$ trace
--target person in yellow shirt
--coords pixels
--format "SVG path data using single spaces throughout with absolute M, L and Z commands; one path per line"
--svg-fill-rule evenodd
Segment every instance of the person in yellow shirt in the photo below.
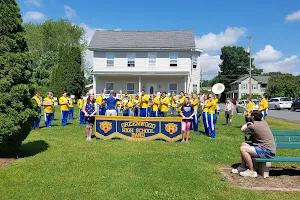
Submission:
M 69 117 L 68 115 L 69 119 L 69 120 L 73 120 L 74 116 L 74 105 L 75 101 L 74 98 L 71 98 L 69 93 L 67 98 L 69 103 Z
M 150 106 L 152 106 L 151 117 L 156 117 L 160 116 L 158 114 L 158 109 L 160 105 L 160 99 L 156 94 L 156 92 L 154 92 L 153 95 L 152 105 Z
M 263 115 L 263 119 L 265 119 L 267 115 L 268 107 L 268 102 L 265 97 L 265 95 L 261 95 L 261 101 L 259 103 L 259 111 L 260 109 Z
M 209 135 L 211 139 L 214 139 L 216 136 L 216 126 L 215 128 L 216 122 L 216 114 L 217 104 L 215 100 L 213 95 L 211 93 L 209 96 L 209 101 L 207 103 L 208 111 L 208 115 Z
M 44 98 L 43 102 L 44 110 L 45 126 L 47 128 L 52 126 L 52 123 L 53 117 L 52 117 L 54 110 L 53 108 L 54 106 L 52 99 L 53 95 L 52 92 L 48 92 L 48 94 L 46 98 Z
M 85 122 L 84 118 L 84 114 L 82 110 L 84 102 L 83 97 L 83 95 L 81 95 L 81 98 L 77 101 L 77 105 L 79 108 L 79 120 L 81 125 L 86 124 L 83 122 Z
M 182 90 L 180 93 L 179 101 L 177 102 L 178 104 L 178 110 L 177 108 L 178 114 L 181 112 L 181 108 L 185 101 L 185 97 L 186 98 L 184 93 Z
M 199 102 L 198 97 L 196 93 L 193 93 L 192 97 L 192 101 L 191 103 L 193 107 L 195 114 L 194 116 L 193 114 L 192 126 L 194 131 L 198 131 L 198 110 Z
M 253 99 L 248 98 L 247 100 L 245 112 L 244 115 L 245 113 L 245 119 L 246 123 L 251 122 L 251 117 L 250 119 L 252 111 L 254 110 L 254 106 L 255 106 L 252 100 Z
M 162 96 L 161 100 L 160 105 L 161 116 L 163 117 L 167 117 L 168 111 L 168 106 L 170 102 L 169 98 L 166 96 L 166 92 L 162 92 Z
M 125 96 L 122 101 L 122 115 L 125 116 L 132 116 L 133 112 L 132 114 L 133 110 L 133 104 L 131 100 L 126 96 Z
M 104 99 L 105 99 L 104 96 L 106 90 L 105 89 L 101 91 L 100 95 L 96 98 L 96 102 L 98 106 L 98 115 L 103 115 L 104 117 L 106 110 L 106 103 Z
M 176 113 L 177 107 L 178 99 L 175 92 L 172 92 L 172 95 L 170 100 L 171 102 L 171 116 L 174 117 L 177 115 L 177 111 Z
M 61 122 L 62 126 L 66 126 L 67 124 L 68 117 L 69 111 L 69 103 L 67 98 L 67 94 L 65 91 L 62 97 L 60 97 L 59 101 L 61 112 Z
M 148 116 L 147 113 L 149 98 L 149 97 L 146 93 L 145 95 L 145 91 L 143 88 L 142 93 L 142 94 L 139 100 L 140 104 L 140 117 L 146 117 Z
M 51 91 L 50 91 L 52 94 L 53 110 L 52 121 L 55 119 L 55 106 L 54 93 Z
M 37 105 L 37 109 L 36 112 L 37 110 L 39 117 L 38 115 L 38 119 L 34 122 L 34 130 L 38 130 L 40 129 L 39 127 L 41 119 L 41 113 L 42 109 L 41 108 L 42 102 L 42 98 L 40 96 L 40 92 L 38 91 L 36 91 L 35 96 L 32 97 L 33 101 L 34 99 Z
M 140 104 L 139 99 L 139 95 L 138 92 L 132 100 L 133 106 L 134 117 L 135 115 L 136 117 L 139 116 L 139 106 Z
M 204 94 L 203 97 L 203 101 L 202 116 L 204 128 L 206 135 L 209 136 L 209 125 L 208 118 L 209 120 L 208 114 L 209 116 L 208 111 L 209 108 L 208 105 L 210 101 L 207 94 Z

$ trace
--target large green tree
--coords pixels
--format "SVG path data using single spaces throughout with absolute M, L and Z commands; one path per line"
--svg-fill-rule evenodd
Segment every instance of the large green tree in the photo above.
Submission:
M 275 73 L 270 76 L 268 86 L 266 93 L 267 93 L 268 97 L 298 97 L 300 94 L 299 84 L 300 82 L 300 76 L 294 76 L 291 74 L 287 74 Z
M 37 112 L 35 112 L 34 107 L 31 100 L 30 89 L 31 66 L 32 62 L 24 36 L 24 31 L 22 25 L 22 21 L 18 4 L 15 0 L 0 0 L 0 154 L 16 154 L 21 144 L 31 131 L 35 117 L 37 117 Z
M 59 48 L 59 54 L 58 63 L 56 67 L 52 71 L 50 78 L 50 86 L 52 91 L 57 94 L 61 94 L 65 91 L 75 95 L 78 97 L 84 92 L 85 86 L 85 81 L 84 72 L 81 66 L 82 59 L 82 55 L 80 49 L 76 46 L 70 46 L 66 45 Z

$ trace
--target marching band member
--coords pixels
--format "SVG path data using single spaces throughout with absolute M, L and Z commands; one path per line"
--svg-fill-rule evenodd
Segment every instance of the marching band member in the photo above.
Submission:
M 69 104 L 69 120 L 73 120 L 74 116 L 74 99 L 70 97 L 70 94 L 68 94 L 68 99 L 67 97 Z
M 116 116 L 118 115 L 116 107 L 117 102 L 120 101 L 120 100 L 116 98 L 116 93 L 112 90 L 110 91 L 110 95 L 106 100 L 107 106 L 105 115 L 108 116 Z M 121 95 L 122 95 L 122 91 L 120 90 Z
M 149 118 L 151 116 L 152 108 L 151 104 L 153 103 L 150 103 L 154 100 L 152 98 L 154 97 L 150 97 L 148 102 L 147 115 Z
M 145 91 L 143 88 L 142 93 L 142 94 L 139 100 L 140 104 L 140 117 L 147 117 L 147 111 L 149 99 L 149 97 L 146 93 L 145 95 Z
M 52 96 L 53 96 L 52 92 L 48 92 L 48 94 L 46 98 L 45 97 L 43 101 L 44 111 L 45 127 L 48 128 L 46 127 L 51 127 L 52 125 L 52 120 L 53 110 L 54 104 L 53 106 Z
M 133 106 L 133 104 L 131 100 L 129 100 L 128 96 L 125 96 L 122 101 L 122 115 L 125 116 L 129 116 L 133 115 L 131 114 Z
M 158 114 L 158 109 L 160 105 L 160 99 L 156 94 L 156 92 L 153 93 L 152 108 L 152 112 L 151 117 L 156 117 L 160 116 Z
M 180 114 L 182 105 L 184 104 L 186 96 L 185 98 L 184 93 L 185 92 L 181 91 L 180 94 L 178 105 L 178 114 Z
M 52 121 L 55 119 L 55 106 L 53 106 L 53 110 Z M 52 94 L 52 99 L 53 105 L 55 104 L 54 95 L 55 94 L 51 91 L 50 91 Z
M 81 95 L 81 100 L 80 98 L 77 102 L 77 104 L 79 108 L 79 118 L 80 124 L 84 124 L 84 113 L 82 112 L 83 104 L 84 104 L 83 95 Z
M 195 93 L 191 96 L 193 97 L 191 103 L 194 109 L 195 113 L 195 115 L 193 115 L 192 126 L 194 131 L 198 131 L 198 108 L 199 104 L 198 106 L 199 103 L 198 98 L 196 93 Z
M 168 97 L 166 96 L 166 92 L 163 92 L 162 94 L 161 103 L 160 101 L 160 106 L 161 116 L 163 117 L 167 117 L 168 111 L 168 106 L 170 102 Z
M 259 103 L 259 111 L 260 109 L 263 115 L 263 119 L 265 119 L 267 115 L 268 106 L 268 102 L 265 97 L 265 95 L 261 95 L 261 101 Z
M 60 97 L 59 101 L 61 112 L 61 120 L 62 126 L 66 126 L 67 124 L 69 109 L 69 105 L 67 97 L 67 93 L 65 91 L 62 97 Z
M 174 117 L 177 115 L 177 107 L 178 99 L 175 93 L 176 92 L 172 92 L 171 101 L 171 116 Z
M 206 135 L 209 136 L 209 124 L 208 119 L 209 119 L 208 115 L 208 111 L 209 107 L 208 106 L 208 102 L 211 100 L 209 100 L 207 95 L 206 94 L 203 96 L 204 102 L 202 111 L 202 116 L 204 128 Z
M 213 139 L 216 137 L 216 126 L 215 128 L 216 122 L 216 114 L 217 104 L 212 94 L 209 95 L 208 108 L 208 119 L 210 138 Z
M 38 115 L 39 115 L 37 120 L 34 123 L 34 130 L 38 130 L 40 129 L 39 127 L 41 119 L 41 115 L 42 107 L 41 109 L 42 102 L 42 98 L 40 96 L 40 92 L 38 91 L 36 91 L 35 96 L 32 97 L 32 99 L 36 101 L 37 105 L 37 109 Z
M 99 96 L 96 98 L 96 102 L 98 106 L 98 115 L 103 115 L 106 113 L 103 113 L 103 107 L 106 105 L 103 105 L 104 101 L 103 103 L 104 94 L 104 90 L 102 90 Z
M 132 101 L 133 101 L 133 104 L 134 116 L 139 116 L 139 104 L 140 106 L 139 99 L 139 94 L 137 93 Z
M 254 109 L 254 104 L 252 100 L 253 99 L 247 98 L 247 102 L 245 111 L 244 115 L 245 113 L 245 119 L 246 123 L 251 122 L 251 114 Z

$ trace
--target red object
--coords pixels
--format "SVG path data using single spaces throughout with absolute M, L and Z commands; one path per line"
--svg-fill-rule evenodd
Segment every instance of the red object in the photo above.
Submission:
M 231 99 L 231 101 L 235 106 L 236 104 L 237 103 L 235 99 Z

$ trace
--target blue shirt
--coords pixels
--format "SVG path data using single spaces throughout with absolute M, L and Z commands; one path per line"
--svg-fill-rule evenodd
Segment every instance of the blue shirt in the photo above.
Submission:
M 183 114 L 185 117 L 189 117 L 194 113 L 194 109 L 192 105 L 188 104 L 190 105 L 186 105 L 182 106 L 181 110 Z
M 116 105 L 117 101 L 121 101 L 120 100 L 114 97 L 111 96 L 107 98 L 106 101 L 107 106 L 107 110 L 112 110 L 116 109 Z

